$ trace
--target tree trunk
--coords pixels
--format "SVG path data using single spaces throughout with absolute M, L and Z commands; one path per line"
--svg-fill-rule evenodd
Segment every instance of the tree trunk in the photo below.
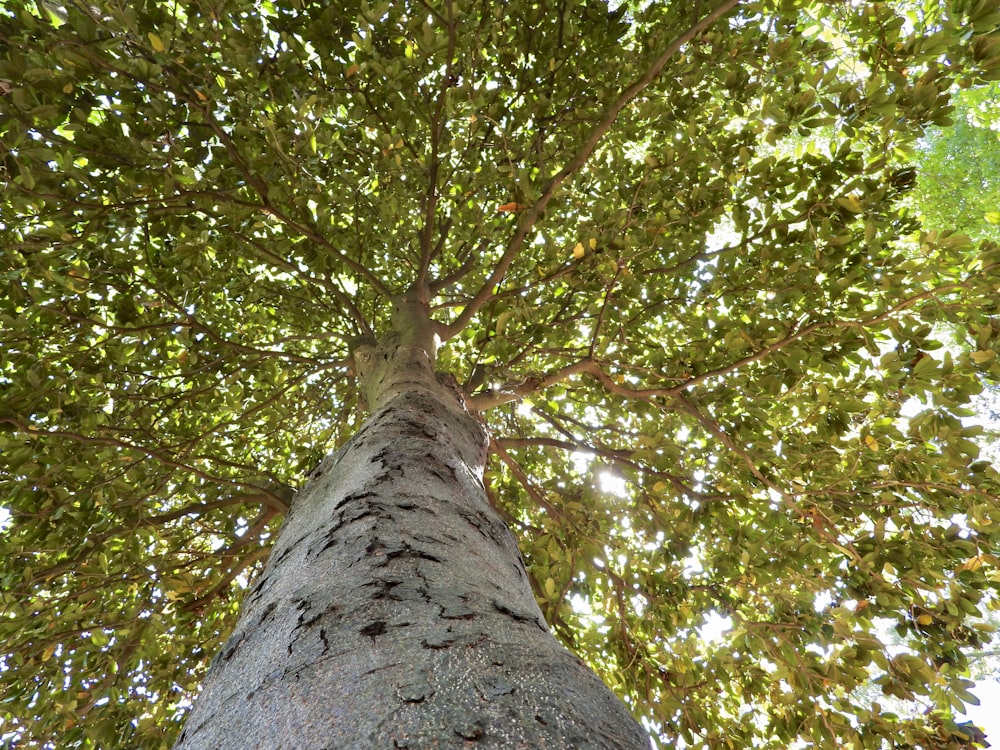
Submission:
M 434 375 L 428 342 L 402 343 L 396 338 L 359 349 L 354 359 L 373 414 L 346 446 L 323 461 L 296 500 L 279 535 L 264 573 L 246 599 L 239 625 L 214 662 L 176 748 L 186 750 L 447 748 L 648 749 L 648 735 L 596 675 L 552 638 L 534 598 L 512 534 L 489 504 L 481 479 L 488 441 L 482 426 L 464 410 L 459 394 Z

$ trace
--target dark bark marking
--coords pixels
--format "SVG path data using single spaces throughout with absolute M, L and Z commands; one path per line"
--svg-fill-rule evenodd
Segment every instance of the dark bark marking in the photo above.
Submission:
M 323 458 L 315 468 L 307 474 L 307 478 L 311 480 L 315 480 L 321 477 L 338 464 L 342 455 L 342 450 L 329 454 Z
M 372 601 L 384 599 L 393 599 L 392 593 L 392 589 L 402 583 L 402 580 L 392 580 L 383 579 L 375 581 L 373 585 L 378 586 L 378 590 L 371 596 Z
M 391 552 L 386 556 L 390 559 L 416 559 L 425 560 L 437 563 L 446 563 L 447 559 L 426 551 L 407 546 L 407 549 Z
M 362 492 L 351 493 L 345 496 L 334 506 L 333 510 L 337 510 L 344 505 L 348 503 L 360 501 L 373 497 L 377 497 L 377 493 L 368 491 L 360 491 Z
M 378 620 L 370 623 L 358 631 L 360 635 L 371 637 L 374 643 L 376 637 L 387 632 L 387 627 L 385 621 Z
M 359 508 L 353 513 L 345 513 L 343 520 L 345 524 L 352 523 L 368 518 L 393 518 L 389 513 L 380 513 L 372 504 L 364 508 Z
M 538 617 L 530 613 L 516 610 L 506 605 L 495 599 L 490 602 L 496 611 L 509 616 L 516 621 L 534 624 L 545 632 L 548 632 L 547 628 L 539 622 Z
M 270 617 L 278 605 L 278 601 L 273 601 L 268 603 L 265 608 L 258 620 L 255 627 L 262 625 L 266 619 Z
M 496 675 L 487 675 L 476 680 L 476 687 L 484 699 L 488 701 L 492 701 L 504 695 L 513 694 L 516 689 L 516 685 L 509 680 L 505 675 L 500 674 Z
M 295 607 L 301 612 L 293 629 L 298 629 L 304 627 L 308 628 L 321 618 L 322 614 L 315 614 L 310 617 L 307 617 L 309 611 L 312 607 L 308 601 L 303 600 Z
M 321 627 L 319 631 L 319 635 L 320 639 L 323 644 L 323 654 L 327 653 L 330 649 L 330 644 L 328 640 L 327 634 L 325 629 Z
M 390 600 L 400 602 L 423 602 L 427 603 L 431 602 L 431 598 L 425 589 L 426 582 L 419 583 L 409 582 L 402 582 L 408 585 L 399 585 L 393 584 L 393 588 L 388 597 Z
M 292 552 L 296 545 L 289 545 L 280 553 L 273 559 L 273 564 L 275 565 L 279 564 Z
M 375 480 L 378 483 L 386 483 L 405 477 L 405 472 L 401 466 L 397 465 L 393 465 L 386 468 Z
M 420 459 L 422 466 L 432 473 L 436 477 L 443 482 L 451 483 L 457 480 L 457 474 L 454 468 L 442 460 L 432 453 L 426 451 Z
M 306 553 L 306 559 L 314 558 L 327 549 L 334 546 L 337 542 L 337 532 L 342 524 L 342 519 L 338 516 L 330 527 L 322 532 L 322 538 L 326 540 L 324 544 L 317 549 L 315 545 L 310 545 Z
M 423 419 L 414 418 L 405 412 L 396 414 L 390 423 L 401 434 L 412 438 L 434 440 L 438 435 L 437 431 Z M 437 407 L 437 403 L 433 398 L 412 397 L 411 407 L 425 414 L 432 414 Z M 419 380 L 414 382 L 419 384 Z
M 422 640 L 421 644 L 426 648 L 436 650 L 447 648 L 453 645 L 459 640 L 459 636 L 450 632 L 440 634 L 428 637 Z
M 226 661 L 230 659 L 245 639 L 245 635 L 241 633 L 239 634 L 235 634 L 228 639 L 224 645 L 223 649 L 219 652 L 213 661 Z
M 447 605 L 443 605 L 440 616 L 444 619 L 459 620 L 469 620 L 473 619 L 477 616 L 477 612 L 463 603 L 454 603 Z
M 466 521 L 481 535 L 486 539 L 490 541 L 494 541 L 490 535 L 483 529 L 481 520 L 478 515 L 465 510 L 459 509 L 458 514 Z
M 510 533 L 506 526 L 500 522 L 480 513 L 475 512 L 462 508 L 458 508 L 457 511 L 459 515 L 479 532 L 483 537 L 492 542 L 501 548 L 505 547 L 509 537 L 505 535 Z
M 451 646 L 464 647 L 470 647 L 482 642 L 488 638 L 488 634 L 481 632 L 472 632 L 461 634 L 452 632 L 450 626 L 447 631 L 434 635 L 429 636 L 421 641 L 421 645 L 425 648 L 433 650 L 438 650 L 453 647 Z
M 422 701 L 434 692 L 429 684 L 426 680 L 418 679 L 410 683 L 400 685 L 397 691 L 398 697 L 405 702 L 410 703 L 416 703 Z
M 391 662 L 367 670 L 361 673 L 360 677 L 367 677 L 382 671 L 393 670 L 403 665 L 399 662 Z
M 244 606 L 248 607 L 253 604 L 259 599 L 264 587 L 269 579 L 265 576 L 263 576 L 253 583 L 246 597 Z M 278 563 L 276 559 L 274 563 Z
M 467 740 L 476 740 L 480 738 L 484 735 L 485 731 L 483 724 L 479 719 L 474 719 L 469 718 L 465 719 L 460 719 L 454 728 L 455 733 Z
M 333 536 L 331 531 L 331 535 L 327 537 L 326 541 L 320 549 L 318 550 L 317 555 L 322 552 L 333 547 L 338 543 L 338 539 Z
M 370 542 L 365 551 L 369 556 L 383 558 L 380 564 L 387 564 L 390 560 L 413 559 L 426 560 L 438 563 L 446 563 L 447 559 L 428 551 L 414 547 L 406 541 L 398 540 L 387 542 L 379 538 L 375 538 Z
M 289 670 L 283 667 L 279 667 L 266 675 L 260 684 L 264 684 L 281 680 Z

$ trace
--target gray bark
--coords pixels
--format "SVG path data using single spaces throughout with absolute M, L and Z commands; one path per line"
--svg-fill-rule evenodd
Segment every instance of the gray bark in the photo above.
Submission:
M 401 343 L 399 337 L 356 351 L 357 372 L 373 413 L 349 443 L 323 461 L 294 502 L 261 578 L 246 598 L 239 624 L 213 663 L 176 750 L 449 748 L 648 749 L 648 735 L 598 677 L 551 636 L 535 601 L 512 534 L 490 505 L 481 480 L 488 442 L 483 428 L 463 407 L 458 393 L 435 377 L 426 342 Z

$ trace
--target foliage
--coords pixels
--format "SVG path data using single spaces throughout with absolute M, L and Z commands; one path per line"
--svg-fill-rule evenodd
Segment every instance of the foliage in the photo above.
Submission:
M 916 152 L 919 175 L 911 197 L 925 227 L 932 229 L 955 229 L 973 238 L 1000 241 L 1000 110 L 996 103 L 1000 98 L 997 83 L 960 92 L 956 99 L 957 110 L 954 125 L 946 128 L 933 128 Z
M 967 747 L 970 736 L 947 717 L 971 697 L 964 653 L 989 639 L 976 617 L 997 601 L 1000 475 L 978 456 L 981 429 L 967 423 L 969 400 L 1000 376 L 1000 246 L 941 231 L 922 234 L 900 204 L 912 182 L 903 154 L 928 126 L 949 124 L 949 89 L 1000 78 L 1000 16 L 990 0 L 912 4 L 727 0 L 714 12 L 684 3 L 518 0 L 502 3 L 276 0 L 101 0 L 30 4 L 0 1 L 0 134 L 4 187 L 0 208 L 0 267 L 2 504 L 11 514 L 0 539 L 2 732 L 20 747 L 168 747 L 209 658 L 233 624 L 241 591 L 259 570 L 289 494 L 325 452 L 348 437 L 360 417 L 346 355 L 352 337 L 387 330 L 392 295 L 426 281 L 446 340 L 438 363 L 463 381 L 495 438 L 487 485 L 519 534 L 543 609 L 561 637 L 634 707 L 665 747 Z M 908 720 L 855 700 L 855 689 L 875 678 L 887 694 L 935 709 Z M 887 649 L 873 624 L 896 623 L 908 648 Z M 965 342 L 961 354 L 939 346 L 939 329 Z

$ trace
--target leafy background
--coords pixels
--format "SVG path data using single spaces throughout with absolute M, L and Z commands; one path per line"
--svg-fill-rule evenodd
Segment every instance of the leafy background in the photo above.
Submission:
M 1000 15 L 991 1 L 886 3 L 728 2 L 723 5 L 580 2 L 426 2 L 107 2 L 0 3 L 0 248 L 7 293 L 0 300 L 0 440 L 2 480 L 0 730 L 15 747 L 169 747 L 210 658 L 235 622 L 242 590 L 259 573 L 289 498 L 325 452 L 347 439 L 362 417 L 347 356 L 352 338 L 386 331 L 392 296 L 426 280 L 446 338 L 438 365 L 459 377 L 494 436 L 487 486 L 519 537 L 540 603 L 558 635 L 631 705 L 664 747 L 969 747 L 975 733 L 953 718 L 972 699 L 967 653 L 985 647 L 996 600 L 1000 477 L 982 452 L 993 436 L 976 413 L 997 381 L 999 250 L 983 197 L 992 189 L 991 82 L 1000 77 Z M 946 182 L 955 161 L 980 180 Z

